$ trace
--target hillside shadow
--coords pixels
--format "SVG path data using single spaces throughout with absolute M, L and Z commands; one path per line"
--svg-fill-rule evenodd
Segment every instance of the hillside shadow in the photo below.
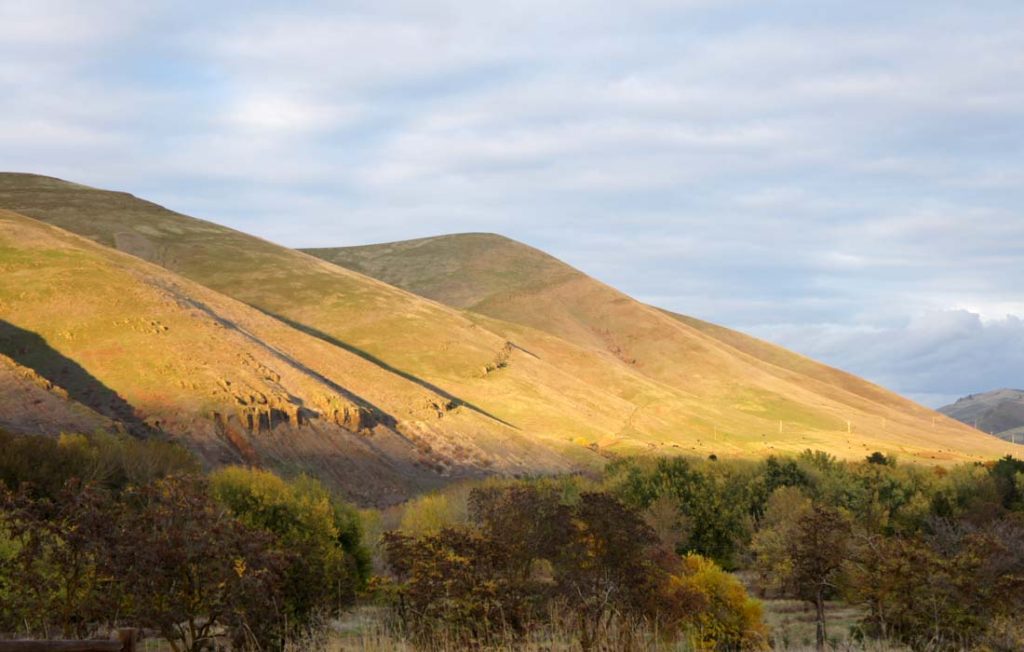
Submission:
M 156 430 L 139 418 L 133 406 L 117 393 L 92 375 L 76 362 L 53 348 L 37 334 L 0 319 L 0 351 L 22 366 L 31 369 L 41 377 L 66 391 L 69 398 L 90 408 L 96 412 L 120 423 L 134 436 L 147 436 L 157 434 Z
M 349 390 L 257 337 L 231 320 L 224 317 L 204 303 L 175 292 L 175 296 L 178 301 L 186 305 L 202 312 L 222 326 L 240 335 L 294 369 L 319 381 L 354 404 L 372 411 L 386 426 L 393 427 L 397 424 L 397 419 L 392 415 L 378 406 Z
M 424 388 L 442 397 L 454 406 L 462 406 L 485 417 L 519 431 L 517 426 L 506 421 L 469 402 L 462 399 L 419 377 L 394 367 L 383 360 L 359 348 L 335 338 L 314 328 L 280 315 L 263 310 L 260 311 L 300 331 L 345 350 L 389 372 L 399 376 Z

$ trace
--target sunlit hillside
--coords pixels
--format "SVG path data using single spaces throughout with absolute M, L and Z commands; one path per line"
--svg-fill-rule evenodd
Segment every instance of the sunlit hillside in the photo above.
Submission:
M 0 318 L 4 319 L 5 397 L 21 416 L 5 417 L 7 427 L 40 422 L 27 395 L 50 382 L 58 388 L 45 391 L 69 413 L 47 429 L 102 427 L 108 420 L 129 431 L 183 437 L 211 463 L 242 459 L 294 470 L 309 468 L 364 500 L 390 500 L 466 476 L 595 468 L 611 455 L 626 453 L 687 454 L 745 457 L 818 448 L 852 459 L 878 449 L 905 458 L 941 462 L 998 457 L 1014 448 L 843 372 L 733 331 L 644 305 L 535 249 L 498 236 L 466 235 L 341 250 L 296 251 L 135 198 L 36 175 L 0 174 L 4 280 L 0 290 Z M 52 370 L 52 358 L 68 362 L 74 379 Z M 45 351 L 50 360 L 35 359 L 23 351 Z

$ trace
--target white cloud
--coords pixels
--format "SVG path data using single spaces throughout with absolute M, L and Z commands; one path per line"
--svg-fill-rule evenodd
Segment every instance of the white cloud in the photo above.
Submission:
M 248 136 L 265 134 L 306 132 L 336 129 L 354 121 L 361 114 L 357 107 L 321 104 L 283 96 L 258 93 L 250 96 L 238 98 L 227 111 L 226 120 L 229 126 L 242 129 L 249 132 Z
M 1024 104 L 1024 5 L 1008 0 L 977 6 L 945 0 L 929 3 L 843 2 L 597 1 L 478 3 L 464 1 L 352 3 L 151 3 L 0 0 L 0 168 L 30 170 L 125 190 L 292 245 L 350 244 L 467 230 L 501 231 L 546 249 L 611 283 L 670 309 L 772 334 L 771 324 L 839 324 L 813 328 L 823 357 L 850 345 L 889 358 L 942 365 L 911 346 L 928 332 L 907 316 L 962 307 L 996 320 L 965 327 L 970 339 L 994 347 L 1014 340 L 990 335 L 1003 314 L 1024 314 L 1019 283 L 1024 236 L 1022 167 Z M 945 392 L 936 378 L 875 361 L 864 371 L 920 394 Z M 831 329 L 853 329 L 861 339 L 837 336 Z M 961 319 L 943 318 L 945 334 Z
M 855 326 L 838 324 L 785 325 L 767 326 L 760 329 L 762 335 L 813 357 L 827 361 L 937 407 L 966 394 L 1004 387 L 1023 387 L 1024 382 L 1024 321 L 1020 316 L 1008 315 L 992 319 L 983 319 L 981 315 L 964 310 L 921 313 L 901 324 L 888 327 Z

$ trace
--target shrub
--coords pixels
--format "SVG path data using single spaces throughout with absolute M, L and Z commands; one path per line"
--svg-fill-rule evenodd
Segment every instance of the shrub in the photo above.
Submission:
M 390 588 L 392 602 L 404 626 L 420 645 L 432 646 L 442 641 L 462 647 L 489 644 L 507 635 L 521 633 L 526 625 L 526 592 L 511 572 L 508 553 L 500 544 L 471 531 L 446 528 L 437 533 L 415 538 L 396 532 L 385 533 L 384 540 L 386 558 L 397 583 Z
M 467 523 L 467 510 L 464 496 L 454 492 L 450 491 L 446 493 L 425 495 L 414 499 L 405 505 L 400 521 L 399 529 L 410 535 L 429 535 L 436 534 L 446 528 L 455 528 L 463 526 Z
M 245 525 L 273 534 L 275 548 L 291 556 L 285 574 L 283 611 L 291 625 L 300 628 L 310 626 L 318 615 L 334 615 L 354 602 L 356 593 L 364 584 L 369 568 L 369 555 L 361 545 L 358 515 L 354 509 L 336 499 L 316 480 L 303 476 L 289 483 L 268 471 L 230 467 L 216 472 L 210 477 L 213 496 Z
M 208 496 L 204 482 L 198 478 L 173 477 L 128 490 L 117 514 L 116 540 L 110 548 L 109 571 L 118 575 L 125 597 L 123 616 L 138 626 L 157 629 L 176 651 L 198 652 L 212 647 L 213 637 L 223 628 L 229 632 L 237 648 L 249 641 L 264 649 L 282 646 L 284 617 L 279 608 L 283 601 L 282 578 L 289 559 L 274 549 L 271 535 L 244 526 Z
M 124 435 L 95 434 L 90 436 L 66 434 L 56 438 L 38 435 L 14 435 L 0 431 L 0 448 L 4 453 L 0 458 L 0 483 L 13 491 L 27 484 L 27 490 L 32 496 L 54 499 L 61 493 L 67 481 L 74 479 L 119 491 L 130 485 L 141 485 L 172 474 L 194 474 L 201 470 L 197 461 L 186 449 L 174 444 L 156 439 L 140 440 Z
M 0 592 L 4 600 L 0 626 L 8 631 L 21 630 L 27 635 L 47 635 L 54 628 L 63 636 L 81 638 L 89 634 L 94 624 L 103 621 L 117 606 L 118 587 L 106 561 L 110 548 L 109 502 L 107 496 L 94 486 L 83 486 L 73 480 L 52 499 L 33 499 L 26 491 L 16 495 L 7 492 L 0 496 L 0 523 L 4 552 L 0 557 Z
M 678 565 L 678 557 L 662 548 L 655 533 L 636 512 L 608 493 L 584 492 L 573 505 L 562 502 L 563 494 L 551 485 L 521 484 L 476 489 L 469 495 L 469 512 L 480 530 L 445 528 L 437 533 L 415 537 L 400 532 L 385 533 L 385 553 L 393 580 L 377 583 L 401 621 L 420 643 L 430 645 L 442 640 L 464 645 L 488 644 L 551 624 L 553 615 L 574 632 L 574 639 L 585 651 L 607 645 L 623 650 L 635 643 L 636 634 L 659 623 L 678 623 L 680 602 L 668 599 L 668 569 Z
M 751 650 L 764 650 L 769 648 L 767 629 L 763 621 L 763 613 L 760 603 L 750 597 L 740 582 L 711 561 L 699 555 L 691 554 L 682 559 L 679 571 L 671 576 L 669 592 L 675 595 L 675 600 L 688 606 L 681 619 L 680 626 L 689 644 L 696 650 L 702 651 Z

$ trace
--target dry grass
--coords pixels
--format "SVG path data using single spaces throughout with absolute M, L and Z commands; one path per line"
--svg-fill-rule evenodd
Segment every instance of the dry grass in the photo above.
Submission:
M 383 625 L 380 612 L 374 608 L 364 607 L 352 612 L 333 624 L 333 633 L 327 640 L 325 650 L 329 652 L 360 652 L 411 651 L 420 649 L 407 640 L 397 636 Z M 772 628 L 775 643 L 773 650 L 781 652 L 811 652 L 814 648 L 814 616 L 794 601 L 770 600 L 765 602 L 766 620 Z M 830 640 L 828 649 L 837 652 L 908 652 L 907 648 L 880 642 L 859 643 L 849 638 L 849 629 L 860 615 L 856 610 L 840 603 L 830 604 L 829 620 Z M 580 649 L 572 634 L 563 630 L 536 632 L 519 642 L 484 648 L 496 652 L 575 652 Z M 666 642 L 649 635 L 636 649 L 651 652 L 688 651 L 694 649 L 684 641 Z M 446 645 L 442 642 L 437 651 L 454 652 L 465 648 L 457 644 Z M 610 651 L 620 649 L 617 645 L 611 644 L 602 649 Z M 293 650 L 309 649 L 296 646 Z

